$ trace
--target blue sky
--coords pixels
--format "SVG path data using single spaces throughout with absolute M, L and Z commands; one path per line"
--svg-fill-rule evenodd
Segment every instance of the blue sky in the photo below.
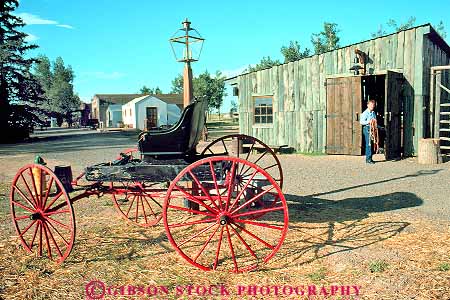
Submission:
M 380 24 L 384 24 L 391 18 L 402 22 L 414 15 L 417 19 L 416 24 L 430 23 L 435 24 L 442 20 L 450 35 L 450 23 L 448 19 L 450 1 L 379 1 L 375 2 L 347 1 L 264 1 L 246 1 L 242 0 L 214 1 L 90 0 L 20 0 L 20 5 L 16 13 L 23 17 L 27 24 L 24 30 L 39 47 L 34 54 L 44 54 L 53 59 L 60 55 L 75 71 L 75 89 L 83 101 L 89 102 L 95 93 L 135 93 L 144 85 L 152 87 L 159 86 L 165 92 L 169 92 L 172 79 L 182 71 L 183 65 L 175 61 L 168 40 L 181 25 L 182 20 L 188 17 L 193 25 L 206 40 L 199 62 L 193 65 L 194 75 L 207 70 L 213 73 L 218 69 L 228 76 L 234 75 L 250 64 L 255 64 L 264 56 L 281 59 L 280 48 L 291 40 L 298 40 L 302 46 L 311 48 L 310 35 L 321 30 L 323 22 L 336 22 L 339 26 L 342 46 L 369 39 L 371 33 L 376 31 Z M 228 110 L 229 105 L 225 104 L 224 111 Z M 228 96 L 227 104 L 232 97 Z

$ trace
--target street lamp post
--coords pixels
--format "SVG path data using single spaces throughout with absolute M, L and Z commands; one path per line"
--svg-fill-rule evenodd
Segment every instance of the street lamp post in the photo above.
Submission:
M 170 41 L 171 46 L 175 57 L 178 62 L 184 62 L 183 83 L 183 104 L 185 108 L 189 104 L 193 98 L 193 82 L 191 63 L 199 60 L 200 54 L 203 46 L 204 38 L 202 38 L 198 31 L 190 26 L 191 22 L 186 18 L 182 23 L 183 27 L 176 32 L 169 41 Z

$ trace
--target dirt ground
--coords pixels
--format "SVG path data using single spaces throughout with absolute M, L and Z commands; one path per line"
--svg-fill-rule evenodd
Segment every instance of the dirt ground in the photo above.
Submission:
M 9 188 L 11 180 L 19 167 L 34 160 L 36 154 L 42 155 L 49 165 L 71 165 L 74 174 L 81 172 L 85 166 L 114 159 L 121 150 L 135 146 L 136 135 L 132 133 L 95 133 L 74 136 L 52 137 L 18 145 L 0 145 L 0 299 L 86 299 L 86 284 L 94 279 L 103 281 L 107 286 L 125 286 L 130 285 L 175 287 L 186 285 L 208 286 L 222 284 L 231 290 L 230 296 L 214 297 L 162 295 L 157 299 L 279 299 L 290 298 L 285 294 L 254 295 L 238 295 L 235 287 L 252 285 L 289 287 L 312 286 L 328 288 L 332 286 L 359 286 L 359 295 L 350 299 L 450 299 L 450 163 L 431 166 L 418 165 L 414 158 L 385 162 L 380 155 L 375 156 L 376 165 L 365 165 L 363 157 L 287 154 L 279 155 L 284 171 L 284 192 L 289 208 L 289 231 L 282 247 L 273 259 L 259 270 L 243 274 L 232 274 L 221 272 L 203 272 L 185 262 L 172 248 L 167 238 L 162 224 L 146 229 L 136 227 L 124 222 L 118 215 L 109 197 L 85 199 L 74 204 L 77 228 L 76 242 L 71 254 L 62 265 L 29 255 L 20 246 L 12 226 L 9 208 Z M 326 299 L 348 299 L 341 294 Z M 290 299 L 306 299 L 305 296 L 291 296 Z

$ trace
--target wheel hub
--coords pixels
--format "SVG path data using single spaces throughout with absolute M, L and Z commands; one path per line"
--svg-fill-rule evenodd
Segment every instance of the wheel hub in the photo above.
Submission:
M 33 213 L 30 217 L 31 220 L 39 220 L 43 219 L 43 217 L 41 213 L 42 212 L 35 212 L 37 213 Z
M 219 221 L 220 225 L 224 226 L 229 223 L 229 219 L 226 215 L 222 215 L 219 217 Z

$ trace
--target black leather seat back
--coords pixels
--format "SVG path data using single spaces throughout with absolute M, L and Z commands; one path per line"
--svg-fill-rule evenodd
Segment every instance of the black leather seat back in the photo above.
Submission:
M 207 100 L 206 99 L 196 102 L 193 111 L 189 140 L 188 147 L 188 151 L 194 150 L 198 143 L 202 135 L 203 130 L 205 125 L 205 121 L 207 105 Z
M 184 110 L 178 122 L 172 127 L 166 130 L 153 130 L 141 133 L 138 144 L 139 150 L 144 156 L 148 155 L 152 156 L 171 155 L 179 155 L 193 152 L 201 136 L 205 121 L 205 111 L 207 101 L 203 100 L 204 101 L 196 101 L 187 106 Z

